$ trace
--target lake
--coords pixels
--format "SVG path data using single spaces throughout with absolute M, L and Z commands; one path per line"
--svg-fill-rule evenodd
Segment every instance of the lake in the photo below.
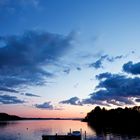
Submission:
M 14 121 L 4 122 L 0 122 L 0 140 L 42 140 L 42 135 L 45 134 L 67 134 L 70 130 L 71 128 L 72 132 L 74 130 L 79 130 L 79 132 L 81 128 L 84 136 L 84 131 L 86 131 L 87 135 L 87 140 L 125 140 L 131 139 L 135 140 L 140 139 L 140 137 L 131 137 L 118 135 L 108 134 L 103 134 L 97 135 L 96 131 L 92 128 L 85 122 L 83 122 L 76 120 L 26 120 L 22 121 Z

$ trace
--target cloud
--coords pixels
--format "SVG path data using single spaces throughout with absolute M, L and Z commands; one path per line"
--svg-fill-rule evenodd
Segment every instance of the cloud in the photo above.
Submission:
M 25 101 L 19 99 L 15 96 L 4 95 L 0 95 L 0 103 L 3 104 L 21 104 L 25 102 Z
M 96 69 L 103 68 L 102 64 L 102 60 L 100 60 L 102 59 L 98 60 L 95 62 L 90 64 L 89 67 L 94 67 Z
M 104 73 L 102 73 L 98 75 L 96 75 L 96 77 L 99 81 L 100 80 L 104 78 L 108 78 L 112 76 L 112 74 L 108 72 Z
M 62 71 L 65 73 L 68 74 L 70 73 L 70 68 L 68 68 Z
M 138 98 L 134 100 L 137 102 L 140 102 L 140 98 Z
M 67 100 L 60 101 L 59 103 L 64 104 L 78 105 L 80 105 L 81 107 L 82 103 L 78 97 L 73 97 Z
M 46 102 L 42 104 L 38 104 L 34 105 L 36 106 L 36 108 L 44 109 L 53 110 L 53 105 L 51 105 L 51 102 Z
M 0 87 L 0 91 L 5 92 L 18 93 L 19 93 L 17 90 L 8 88 L 2 87 Z
M 40 109 L 53 110 L 62 110 L 62 108 L 58 108 L 53 106 L 50 101 L 49 102 L 45 102 L 41 104 L 36 104 L 35 107 Z
M 114 62 L 115 60 L 124 58 L 124 56 L 122 55 L 117 56 L 113 57 L 112 57 L 108 55 L 101 55 L 103 56 L 99 56 L 101 57 L 96 61 L 90 64 L 89 63 L 89 67 L 92 67 L 96 69 L 103 68 L 103 61 L 105 61 L 105 60 L 109 62 Z
M 79 67 L 75 68 L 79 71 L 81 71 L 81 67 Z
M 96 69 L 103 68 L 102 63 L 108 56 L 109 55 L 105 55 L 101 56 L 96 62 L 90 64 L 89 67 L 94 67 Z
M 106 57 L 106 60 L 110 62 L 114 62 L 115 60 L 124 58 L 126 56 L 120 55 L 119 56 L 111 57 L 107 56 L 109 57 Z
M 133 64 L 132 60 L 131 62 L 130 60 L 129 62 L 124 64 L 123 66 L 123 70 L 128 73 L 136 75 L 140 74 L 140 62 Z
M 71 47 L 71 42 L 73 39 L 73 34 L 71 34 L 67 36 L 63 36 L 58 34 L 54 34 L 46 32 L 36 31 L 28 31 L 21 35 L 17 36 L 13 35 L 14 36 L 2 36 L 0 37 L 3 42 L 4 42 L 4 46 L 0 46 L 0 82 L 1 88 L 13 88 L 18 87 L 24 85 L 42 85 L 46 82 L 46 78 L 54 76 L 54 74 L 50 72 L 51 70 L 47 67 L 50 63 L 52 65 L 59 61 L 59 58 L 65 54 Z
M 98 85 L 96 87 L 94 92 L 90 94 L 90 97 L 86 99 L 83 100 L 83 103 L 86 104 L 107 103 L 106 104 L 106 105 L 110 105 L 111 104 L 116 105 L 120 105 L 121 106 L 126 104 L 129 105 L 134 105 L 134 103 L 133 98 L 135 97 L 139 98 L 140 96 L 140 78 L 138 77 L 133 77 L 135 78 L 124 76 L 126 75 L 119 74 L 103 73 L 96 76 L 96 77 L 100 80 Z
M 83 105 L 87 104 L 98 105 L 105 106 L 109 106 L 109 107 L 111 106 L 107 103 L 103 101 L 98 100 L 94 100 L 91 98 L 85 98 L 87 99 L 83 99 L 82 102 Z
M 35 94 L 29 93 L 23 93 L 23 95 L 31 97 L 40 97 L 40 96 Z

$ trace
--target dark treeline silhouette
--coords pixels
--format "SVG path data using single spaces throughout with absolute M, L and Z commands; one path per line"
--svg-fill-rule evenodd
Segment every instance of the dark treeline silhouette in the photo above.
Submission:
M 14 115 L 9 115 L 5 113 L 0 113 L 0 121 L 3 121 L 7 120 L 5 121 L 10 120 L 21 120 L 22 118 L 18 116 Z
M 140 106 L 136 106 L 131 108 L 127 108 L 127 107 L 123 109 L 124 108 L 119 108 L 107 110 L 104 108 L 101 109 L 98 105 L 97 107 L 87 114 L 87 116 L 82 120 L 88 122 L 89 126 L 90 126 L 98 133 L 113 133 L 130 135 L 140 135 Z

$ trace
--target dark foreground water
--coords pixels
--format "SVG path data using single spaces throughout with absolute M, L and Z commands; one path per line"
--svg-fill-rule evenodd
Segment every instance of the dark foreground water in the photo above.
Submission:
M 71 127 L 71 130 L 80 130 L 80 127 L 82 130 L 84 135 L 84 131 L 86 131 L 87 135 L 87 140 L 131 140 L 129 139 L 135 140 L 139 140 L 140 138 L 140 137 L 136 136 L 122 135 L 110 133 L 103 133 L 103 132 L 99 134 L 85 122 L 78 121 L 72 120 L 35 120 L 31 120 L 27 121 L 14 121 L 4 122 L 0 122 L 0 140 L 41 140 L 43 134 L 67 134 Z M 83 135 L 83 139 L 84 137 Z

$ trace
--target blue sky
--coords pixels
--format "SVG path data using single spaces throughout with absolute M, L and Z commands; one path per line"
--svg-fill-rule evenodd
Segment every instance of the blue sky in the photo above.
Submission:
M 4 112 L 28 116 L 37 116 L 39 111 L 41 116 L 45 116 L 47 115 L 53 117 L 57 116 L 62 117 L 82 117 L 91 109 L 96 105 L 110 107 L 127 106 L 139 104 L 140 93 L 139 92 L 140 57 L 139 53 L 140 49 L 139 45 L 140 27 L 140 10 L 139 8 L 140 2 L 137 0 L 55 0 L 0 0 L 0 84 L 0 107 Z M 73 111 L 70 115 L 67 111 L 71 112 L 72 109 Z M 60 110 L 62 115 L 59 114 Z

